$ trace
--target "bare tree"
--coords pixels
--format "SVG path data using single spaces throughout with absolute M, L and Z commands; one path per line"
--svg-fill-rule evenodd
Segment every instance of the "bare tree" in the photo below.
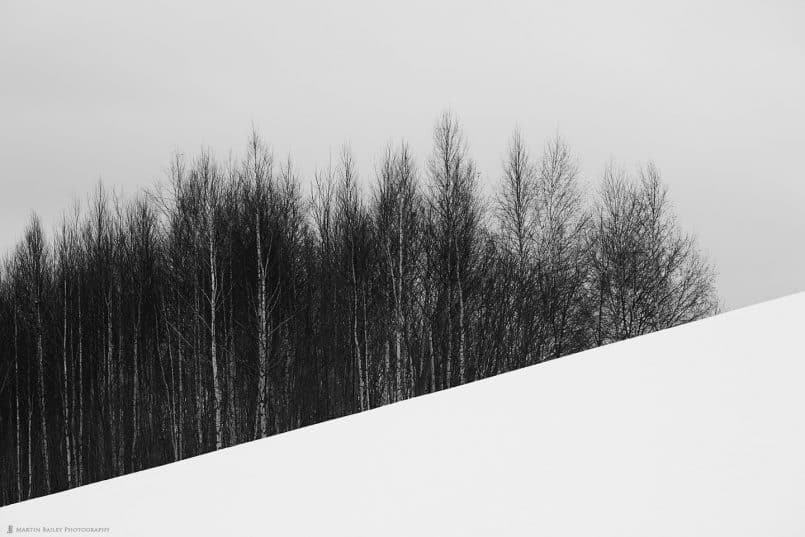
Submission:
M 314 174 L 311 197 L 301 194 L 302 179 L 290 160 L 280 166 L 255 131 L 243 156 L 219 165 L 208 150 L 186 164 L 183 155 L 173 157 L 166 182 L 129 200 L 97 188 L 86 212 L 76 211 L 49 240 L 34 216 L 17 250 L 0 271 L 0 426 L 5 441 L 0 448 L 0 466 L 9 479 L 0 480 L 0 502 L 31 498 L 423 394 L 584 349 L 701 318 L 718 311 L 714 271 L 691 236 L 681 231 L 656 166 L 646 164 L 633 176 L 610 165 L 589 207 L 573 153 L 558 136 L 548 141 L 540 158 L 534 159 L 518 130 L 509 141 L 490 224 L 466 140 L 455 116 L 445 112 L 434 125 L 433 149 L 420 178 L 412 151 L 406 144 L 389 145 L 379 160 L 371 189 L 364 191 L 353 154 L 344 148 L 334 163 Z
M 256 261 L 256 281 L 257 297 L 256 302 L 258 361 L 257 405 L 255 416 L 255 438 L 267 437 L 269 420 L 268 411 L 269 394 L 268 390 L 270 383 L 268 378 L 270 354 L 271 349 L 269 339 L 272 329 L 270 324 L 271 320 L 272 294 L 268 287 L 268 273 L 271 250 L 271 236 L 266 237 L 263 229 L 266 223 L 271 204 L 273 173 L 273 157 L 254 131 L 249 141 L 247 157 L 244 168 L 252 199 L 250 206 L 253 213 Z M 269 243 L 264 244 L 267 238 Z
M 497 215 L 502 242 L 506 250 L 514 259 L 515 289 L 505 297 L 512 302 L 511 306 L 514 317 L 511 321 L 512 332 L 506 336 L 509 340 L 510 351 L 506 353 L 508 362 L 515 356 L 527 363 L 531 363 L 532 336 L 537 319 L 533 316 L 533 295 L 535 288 L 532 284 L 538 237 L 537 172 L 532 162 L 520 131 L 516 129 L 510 141 L 504 164 L 500 190 L 497 201 Z M 505 363 L 503 369 L 509 369 L 513 367 L 512 363 Z
M 584 305 L 583 285 L 586 279 L 586 264 L 579 261 L 583 254 L 582 242 L 589 220 L 584 208 L 578 181 L 578 169 L 568 145 L 557 135 L 547 143 L 539 168 L 537 186 L 537 247 L 539 288 L 540 292 L 541 320 L 545 330 L 546 344 L 543 355 L 547 358 L 556 358 L 567 352 L 580 350 L 584 346 L 579 341 L 578 331 L 584 331 Z
M 377 186 L 373 210 L 378 239 L 379 255 L 384 276 L 383 295 L 390 304 L 389 322 L 394 353 L 394 375 L 395 385 L 393 401 L 412 395 L 414 378 L 413 371 L 413 359 L 410 353 L 410 344 L 404 338 L 409 326 L 416 266 L 416 252 L 421 204 L 417 188 L 416 168 L 408 145 L 403 143 L 396 150 L 389 146 L 384 155 L 377 174 Z
M 48 398 L 45 391 L 44 368 L 44 327 L 43 316 L 44 300 L 49 283 L 49 258 L 39 218 L 33 215 L 25 234 L 24 242 L 18 252 L 18 257 L 26 288 L 26 292 L 32 312 L 36 353 L 37 375 L 41 449 L 43 464 L 43 475 L 45 482 L 45 493 L 51 493 L 51 482 L 49 457 L 47 411 L 46 402 Z
M 477 233 L 480 225 L 481 209 L 477 191 L 477 173 L 473 161 L 469 158 L 467 145 L 457 120 L 450 112 L 445 112 L 437 122 L 434 131 L 434 149 L 428 164 L 430 178 L 430 190 L 428 197 L 436 240 L 435 246 L 439 252 L 439 268 L 444 296 L 441 315 L 444 320 L 446 345 L 444 350 L 445 378 L 446 388 L 454 384 L 454 371 L 453 344 L 457 343 L 458 379 L 459 384 L 467 382 L 467 361 L 465 295 L 469 286 L 477 241 Z
M 650 164 L 639 171 L 639 181 L 632 181 L 625 172 L 612 165 L 606 170 L 599 203 L 596 209 L 596 224 L 590 243 L 592 279 L 597 299 L 597 339 L 600 344 L 627 338 L 705 317 L 716 312 L 718 307 L 714 287 L 715 272 L 696 250 L 694 238 L 680 231 L 670 207 L 666 189 L 655 166 Z

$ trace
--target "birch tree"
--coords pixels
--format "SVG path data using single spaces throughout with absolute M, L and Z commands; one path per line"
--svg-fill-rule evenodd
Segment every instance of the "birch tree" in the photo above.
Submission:
M 174 155 L 165 180 L 131 198 L 108 193 L 100 183 L 88 202 L 48 237 L 34 216 L 0 274 L 0 471 L 0 503 L 21 500 L 142 469 L 460 384 L 587 348 L 695 320 L 719 311 L 714 270 L 692 235 L 682 231 L 657 167 L 649 163 L 632 174 L 610 165 L 597 191 L 586 189 L 572 152 L 558 136 L 550 140 L 536 159 L 519 130 L 510 139 L 489 217 L 479 187 L 480 175 L 455 115 L 444 113 L 434 125 L 433 148 L 420 177 L 414 152 L 405 143 L 388 146 L 378 161 L 371 187 L 363 187 L 354 153 L 343 149 L 330 165 L 307 178 L 288 160 L 275 166 L 271 151 L 254 131 L 244 153 L 219 165 L 209 149 L 194 158 Z
M 545 330 L 546 347 L 541 355 L 545 358 L 557 358 L 568 352 L 584 349 L 584 342 L 580 341 L 586 329 L 584 283 L 587 277 L 587 264 L 580 261 L 583 257 L 583 240 L 589 221 L 584 209 L 578 177 L 578 168 L 569 147 L 558 135 L 547 142 L 539 167 L 536 194 L 538 276 L 540 293 L 541 321 Z
M 31 219 L 25 234 L 25 239 L 18 252 L 18 257 L 26 288 L 26 297 L 29 301 L 34 332 L 37 378 L 37 386 L 41 450 L 43 466 L 44 490 L 47 495 L 51 490 L 50 459 L 48 440 L 48 428 L 46 403 L 48 397 L 45 391 L 44 323 L 43 316 L 44 301 L 49 283 L 49 258 L 39 218 L 35 214 Z
M 403 143 L 396 149 L 388 146 L 377 174 L 377 184 L 374 205 L 375 228 L 378 235 L 377 246 L 380 250 L 381 266 L 384 273 L 384 295 L 389 303 L 389 321 L 394 352 L 394 377 L 395 383 L 394 400 L 398 401 L 413 394 L 413 361 L 408 342 L 404 341 L 408 330 L 415 275 L 415 249 L 418 244 L 420 202 L 417 185 L 416 169 L 409 146 Z
M 638 181 L 631 179 L 625 171 L 611 164 L 605 172 L 595 216 L 594 228 L 589 245 L 593 287 L 596 299 L 596 336 L 598 344 L 620 340 L 712 315 L 718 307 L 714 286 L 715 273 L 697 249 L 694 238 L 680 230 L 670 207 L 666 189 L 655 166 L 650 164 L 640 169 Z
M 538 225 L 537 195 L 538 197 L 537 171 L 532 161 L 522 135 L 518 128 L 512 135 L 505 157 L 499 194 L 497 199 L 496 210 L 501 239 L 505 250 L 513 259 L 515 286 L 511 293 L 504 296 L 511 302 L 513 317 L 511 321 L 512 333 L 507 335 L 510 348 L 506 354 L 507 359 L 503 366 L 505 370 L 513 367 L 512 359 L 516 357 L 524 363 L 532 363 L 533 342 L 537 323 L 533 306 L 533 295 L 536 288 L 533 281 L 537 268 L 535 264 L 537 247 Z
M 469 157 L 467 144 L 456 118 L 449 112 L 444 112 L 434 127 L 434 148 L 428 164 L 430 181 L 428 197 L 435 234 L 435 244 L 438 254 L 438 267 L 443 295 L 440 316 L 443 320 L 445 345 L 443 351 L 445 370 L 444 374 L 446 387 L 452 386 L 456 382 L 454 378 L 456 371 L 459 385 L 467 381 L 466 304 L 465 298 L 472 272 L 481 214 L 480 202 L 477 191 L 477 173 L 474 162 Z

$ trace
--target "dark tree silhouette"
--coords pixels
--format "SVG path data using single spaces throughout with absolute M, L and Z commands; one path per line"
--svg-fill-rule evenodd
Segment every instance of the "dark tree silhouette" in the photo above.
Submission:
M 290 159 L 278 162 L 256 132 L 251 134 L 243 160 L 220 163 L 206 150 L 190 161 L 176 154 L 166 182 L 125 202 L 99 185 L 83 212 L 77 207 L 48 240 L 34 215 L 19 246 L 4 260 L 0 277 L 0 500 L 10 503 L 177 460 L 464 383 L 589 348 L 706 317 L 718 311 L 713 269 L 699 252 L 693 238 L 681 232 L 657 168 L 649 163 L 633 178 L 613 165 L 607 168 L 594 200 L 588 204 L 571 151 L 559 137 L 548 141 L 541 156 L 531 156 L 523 135 L 515 131 L 504 159 L 501 181 L 490 211 L 479 192 L 480 177 L 456 117 L 445 112 L 435 124 L 431 156 L 420 169 L 406 143 L 387 146 L 364 193 L 353 155 L 344 148 L 334 165 L 316 172 L 309 197 Z

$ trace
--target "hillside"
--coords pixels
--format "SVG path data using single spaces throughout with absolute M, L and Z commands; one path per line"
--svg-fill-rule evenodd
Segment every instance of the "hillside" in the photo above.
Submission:
M 802 535 L 805 530 L 805 400 L 802 328 L 805 317 L 805 294 L 799 294 L 455 388 L 154 469 L 3 508 L 0 513 L 2 526 L 110 527 L 109 535 L 300 535 L 405 536 L 422 535 L 681 536 Z

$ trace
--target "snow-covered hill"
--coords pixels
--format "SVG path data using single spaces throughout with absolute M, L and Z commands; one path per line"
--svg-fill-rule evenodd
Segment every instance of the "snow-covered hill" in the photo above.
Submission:
M 696 323 L 587 352 L 443 392 L 151 470 L 0 509 L 0 527 L 110 527 L 108 535 L 420 536 L 516 535 L 583 536 L 756 536 L 805 535 L 805 294 L 798 294 Z

